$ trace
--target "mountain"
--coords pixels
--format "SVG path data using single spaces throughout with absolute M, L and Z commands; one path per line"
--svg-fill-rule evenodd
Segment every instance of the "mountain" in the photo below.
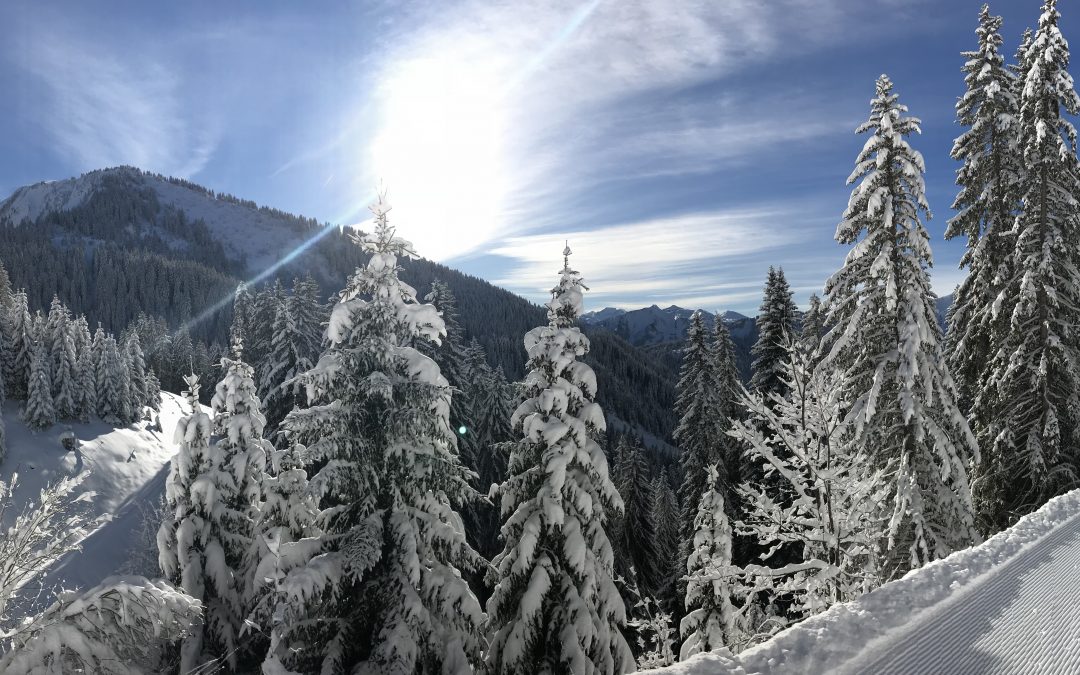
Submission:
M 365 257 L 338 227 L 266 207 L 185 181 L 124 166 L 90 172 L 80 177 L 22 187 L 0 204 L 0 259 L 9 272 L 14 287 L 27 289 L 31 310 L 46 308 L 54 293 L 72 310 L 118 334 L 141 313 L 163 317 L 174 330 L 182 326 L 197 340 L 225 346 L 231 318 L 231 299 L 239 280 L 262 276 L 262 283 L 309 273 L 318 281 L 324 300 L 332 297 Z M 445 280 L 457 297 L 466 339 L 475 339 L 485 348 L 489 361 L 513 380 L 523 377 L 526 357 L 521 339 L 528 330 L 546 321 L 543 308 L 482 280 L 429 260 L 402 261 L 402 277 L 424 296 L 434 278 Z M 674 371 L 658 357 L 645 353 L 613 333 L 585 326 L 594 344 L 588 361 L 597 372 L 599 400 L 614 422 L 667 443 L 674 428 Z
M 619 337 L 653 357 L 674 374 L 678 373 L 682 359 L 681 351 L 686 338 L 690 318 L 695 311 L 700 311 L 707 329 L 712 331 L 716 315 L 703 310 L 690 310 L 673 305 L 663 309 L 655 305 L 635 310 L 607 308 L 584 315 L 581 322 L 594 329 L 603 329 Z M 743 381 L 749 381 L 752 360 L 751 350 L 758 337 L 756 321 L 737 312 L 727 311 L 720 315 L 732 336 L 736 353 L 736 363 Z

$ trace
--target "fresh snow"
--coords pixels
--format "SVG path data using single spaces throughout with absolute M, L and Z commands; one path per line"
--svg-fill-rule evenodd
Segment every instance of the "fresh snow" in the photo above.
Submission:
M 18 473 L 18 484 L 13 497 L 19 507 L 29 499 L 36 499 L 43 486 L 74 474 L 89 472 L 81 489 L 95 492 L 91 509 L 98 524 L 82 542 L 83 550 L 62 559 L 43 581 L 47 589 L 57 585 L 70 589 L 90 587 L 126 568 L 142 542 L 138 541 L 144 512 L 156 507 L 163 493 L 169 462 L 176 449 L 170 438 L 177 421 L 187 410 L 187 403 L 173 394 L 163 393 L 160 418 L 163 431 L 150 430 L 146 422 L 116 428 L 102 421 L 61 423 L 39 432 L 32 432 L 19 417 L 19 402 L 9 401 L 3 404 L 3 418 L 7 434 L 8 455 L 0 466 L 0 480 L 8 484 L 13 473 Z M 77 453 L 65 451 L 59 439 L 69 428 L 82 444 Z M 15 510 L 9 510 L 3 525 L 8 526 L 15 516 Z
M 1025 673 L 1080 672 L 1080 617 L 1073 609 L 1080 590 L 1080 489 L 1058 497 L 982 544 L 931 563 L 852 602 L 833 607 L 734 657 L 726 651 L 704 654 L 653 673 L 676 675 L 798 673 Z

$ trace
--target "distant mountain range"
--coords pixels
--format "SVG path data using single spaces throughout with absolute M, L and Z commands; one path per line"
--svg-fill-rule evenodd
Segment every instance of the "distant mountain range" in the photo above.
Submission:
M 664 308 L 653 305 L 642 309 L 626 310 L 611 307 L 584 314 L 581 319 L 582 323 L 591 327 L 605 329 L 655 357 L 677 373 L 681 362 L 681 352 L 687 335 L 690 319 L 695 311 L 700 311 L 708 331 L 713 329 L 716 316 L 708 311 L 687 309 L 674 305 Z M 736 312 L 726 311 L 719 315 L 727 326 L 735 345 L 737 365 L 744 380 L 748 381 L 750 375 L 751 349 L 758 336 L 756 320 Z

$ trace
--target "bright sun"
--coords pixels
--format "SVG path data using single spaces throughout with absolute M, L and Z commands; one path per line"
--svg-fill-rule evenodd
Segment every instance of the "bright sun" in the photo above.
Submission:
M 442 261 L 468 252 L 492 238 L 499 227 L 506 184 L 502 147 L 503 116 L 499 81 L 481 67 L 444 58 L 427 58 L 404 63 L 388 77 L 381 95 L 383 103 L 381 126 L 371 146 L 374 176 L 385 186 L 393 210 L 391 219 L 403 237 L 413 242 L 422 256 Z

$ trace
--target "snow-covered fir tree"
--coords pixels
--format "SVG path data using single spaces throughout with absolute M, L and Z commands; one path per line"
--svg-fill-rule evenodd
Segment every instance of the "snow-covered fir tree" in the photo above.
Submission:
M 1070 50 L 1058 26 L 1060 15 L 1053 0 L 1046 0 L 1038 28 L 1025 52 L 1019 128 L 1023 167 L 1018 188 L 1022 204 L 1013 228 L 1012 261 L 990 311 L 1003 320 L 1003 328 L 990 356 L 984 386 L 972 407 L 984 453 L 984 462 L 975 475 L 975 496 L 982 526 L 989 532 L 1004 528 L 1051 497 L 1075 486 L 1080 464 L 1080 337 L 1076 325 L 1080 296 L 1080 222 L 1080 174 L 1076 154 L 1076 132 L 1066 116 L 1080 113 L 1080 102 L 1068 71 Z
M 289 439 L 306 445 L 309 462 L 320 468 L 311 476 L 310 489 L 320 499 L 321 553 L 289 574 L 282 585 L 299 619 L 283 636 L 286 667 L 305 672 L 416 672 L 471 673 L 481 662 L 483 610 L 461 574 L 477 569 L 483 561 L 467 544 L 461 518 L 453 508 L 477 496 L 469 485 L 470 473 L 459 463 L 448 419 L 451 390 L 436 363 L 412 346 L 422 340 L 438 341 L 445 330 L 435 307 L 417 302 L 414 290 L 399 279 L 399 256 L 416 257 L 410 244 L 396 236 L 387 219 L 387 207 L 381 199 L 373 208 L 375 232 L 353 236 L 370 260 L 350 277 L 331 314 L 327 332 L 328 347 L 313 370 L 304 375 L 311 407 L 292 411 L 283 423 Z
M 699 503 L 709 486 L 708 467 L 715 464 L 720 472 L 719 488 L 725 495 L 725 504 L 734 505 L 733 482 L 738 479 L 738 472 L 731 470 L 738 453 L 731 439 L 726 435 L 734 410 L 734 399 L 737 388 L 736 370 L 730 336 L 721 318 L 715 322 L 715 337 L 711 345 L 700 312 L 691 317 L 678 385 L 675 411 L 680 420 L 673 436 L 682 451 L 680 460 L 683 478 L 679 491 L 681 505 L 679 558 L 677 569 L 684 570 L 692 549 Z M 685 582 L 679 582 L 679 595 L 684 596 Z
M 104 339 L 102 358 L 97 371 L 99 404 L 98 415 L 104 421 L 117 424 L 130 422 L 132 408 L 129 397 L 130 377 L 126 360 L 122 355 L 116 340 L 112 334 L 108 334 Z
M 890 576 L 948 554 L 979 539 L 974 527 L 967 468 L 979 452 L 966 420 L 957 407 L 955 388 L 941 349 L 941 338 L 929 278 L 931 253 L 921 214 L 929 215 L 924 192 L 923 159 L 904 138 L 919 131 L 918 119 L 907 117 L 889 78 L 883 74 L 877 81 L 869 119 L 856 131 L 871 134 L 859 155 L 848 183 L 857 183 L 836 233 L 837 242 L 852 245 L 843 266 L 826 283 L 828 315 L 828 353 L 819 366 L 832 370 L 843 395 L 839 402 L 847 412 L 844 444 L 869 449 L 872 466 L 894 475 L 889 543 L 894 558 Z
M 290 601 L 285 584 L 289 572 L 308 564 L 322 549 L 321 531 L 318 522 L 319 512 L 317 502 L 309 489 L 308 475 L 304 467 L 305 447 L 296 445 L 279 452 L 271 449 L 269 471 L 262 481 L 263 501 L 257 513 L 252 552 L 254 567 L 249 603 L 251 607 L 250 617 L 270 639 L 262 666 L 263 675 L 287 675 L 288 671 L 283 663 L 289 660 L 285 632 L 303 617 L 301 607 Z
M 779 597 L 788 605 L 788 618 L 799 618 L 822 611 L 834 603 L 851 600 L 881 584 L 881 548 L 888 535 L 890 487 L 885 471 L 872 465 L 870 449 L 845 442 L 841 400 L 845 393 L 827 368 L 814 369 L 814 354 L 800 342 L 792 341 L 780 373 L 788 393 L 785 398 L 773 393 L 770 403 L 759 393 L 744 394 L 743 403 L 749 414 L 747 419 L 737 421 L 730 433 L 744 444 L 753 458 L 763 463 L 776 480 L 744 484 L 738 489 L 747 514 L 735 524 L 735 532 L 751 538 L 766 550 L 762 565 L 748 565 L 739 583 L 743 609 L 755 604 L 771 605 Z M 770 560 L 772 554 L 785 547 L 800 552 L 797 562 Z M 751 618 L 744 610 L 742 623 L 752 634 L 758 627 L 745 625 Z
M 161 384 L 154 370 L 150 369 L 146 373 L 145 383 L 146 387 L 147 406 L 156 411 L 160 410 L 161 404 Z
M 94 376 L 94 382 L 93 389 L 95 393 L 94 411 L 100 418 L 105 407 L 104 395 L 108 378 L 108 367 L 106 355 L 106 335 L 100 323 L 99 323 L 93 337 L 90 350 L 92 357 Z
M 957 122 L 967 129 L 954 142 L 952 158 L 964 164 L 956 173 L 960 191 L 952 207 L 958 212 L 948 223 L 946 238 L 966 237 L 968 247 L 960 263 L 970 271 L 957 289 L 949 311 L 946 352 L 950 368 L 956 379 L 961 402 L 968 408 L 986 385 L 988 355 L 995 353 L 1008 330 L 1006 318 L 993 310 L 1003 283 L 1011 277 L 1012 253 L 1015 243 L 1012 227 L 1017 207 L 1017 185 L 1022 170 L 1018 155 L 1018 103 L 1014 94 L 1016 77 L 1006 68 L 1000 52 L 1002 18 L 991 14 L 985 4 L 980 13 L 977 50 L 964 52 L 966 91 L 957 104 Z M 991 422 L 974 415 L 970 420 L 977 437 L 984 435 Z M 981 445 L 987 448 L 989 439 L 981 438 Z
M 680 520 L 680 511 L 678 501 L 670 479 L 666 465 L 656 477 L 652 485 L 651 517 L 655 534 L 655 544 L 660 585 L 655 595 L 664 609 L 671 611 L 676 606 L 676 580 L 686 573 L 678 567 L 682 561 L 679 556 L 680 542 L 679 534 Z
M 34 429 L 43 429 L 49 427 L 57 421 L 51 390 L 51 384 L 52 378 L 50 370 L 51 360 L 46 346 L 44 342 L 39 341 L 34 344 L 33 348 L 29 379 L 29 389 L 25 406 L 23 410 L 23 418 L 27 425 Z
M 76 345 L 71 330 L 72 321 L 69 310 L 60 301 L 58 297 L 54 295 L 50 308 L 45 338 L 50 354 L 55 414 L 60 419 L 70 419 L 75 417 L 77 409 L 78 390 Z
M 595 403 L 596 379 L 592 369 L 578 359 L 589 352 L 589 340 L 574 324 L 581 314 L 584 286 L 580 274 L 569 267 L 570 247 L 565 248 L 562 276 L 547 305 L 549 324 L 533 329 L 524 337 L 529 371 L 525 381 L 526 396 L 511 420 L 523 439 L 512 446 L 507 480 L 496 490 L 505 522 L 501 531 L 505 549 L 492 560 L 494 591 L 487 604 L 492 639 L 486 657 L 488 668 L 499 673 L 623 673 L 634 669 L 634 658 L 621 632 L 626 620 L 624 604 L 613 580 L 612 549 L 605 529 L 609 518 L 622 511 L 622 500 L 608 476 L 607 461 L 595 436 L 606 428 L 602 409 Z
M 254 300 L 245 283 L 241 282 L 237 287 L 234 294 L 232 320 L 229 337 L 230 346 L 253 341 L 254 335 Z
M 825 312 L 822 302 L 817 294 L 811 294 L 808 303 L 808 308 L 804 316 L 799 338 L 804 349 L 811 354 L 816 354 L 821 346 L 822 339 L 826 331 L 825 322 Z
M 185 378 L 188 388 L 184 393 L 193 412 L 178 421 L 174 434 L 178 450 L 172 461 L 166 488 L 166 515 L 157 534 L 159 561 L 163 573 L 187 594 L 203 603 L 204 623 L 201 629 L 183 639 L 180 645 L 180 673 L 186 673 L 211 662 L 235 671 L 238 665 L 241 647 L 238 634 L 245 615 L 240 581 L 236 573 L 240 562 L 230 556 L 236 545 L 235 534 L 235 524 L 248 516 L 234 510 L 237 481 L 230 466 L 223 461 L 219 449 L 211 447 L 212 423 L 199 402 L 199 385 L 197 375 Z
M 618 458 L 613 471 L 614 483 L 624 502 L 621 532 L 622 541 L 618 549 L 625 553 L 635 572 L 634 580 L 640 593 L 646 596 L 655 596 L 664 581 L 652 515 L 652 485 L 650 465 L 638 440 L 623 438 L 617 453 Z
M 265 392 L 265 407 L 268 430 L 276 430 L 289 411 L 304 403 L 299 375 L 311 369 L 318 360 L 322 331 L 316 285 L 311 280 L 296 280 L 294 284 L 292 294 L 282 299 L 275 311 L 270 353 L 262 376 L 259 390 Z
M 255 583 L 254 573 L 260 558 L 254 540 L 262 495 L 262 487 L 268 459 L 274 448 L 263 437 L 264 421 L 256 393 L 253 369 L 241 360 L 225 358 L 220 363 L 225 375 L 216 387 L 211 403 L 213 414 L 213 430 L 218 439 L 213 445 L 211 456 L 214 470 L 224 475 L 215 477 L 217 497 L 213 515 L 220 533 L 222 564 L 228 568 L 226 575 L 233 581 L 234 605 L 229 608 L 228 617 L 234 622 L 230 629 L 231 634 L 239 634 L 243 620 L 248 613 Z M 234 349 L 241 355 L 240 343 L 234 343 Z M 251 640 L 246 640 L 249 650 Z
M 131 331 L 123 342 L 123 356 L 129 374 L 128 403 L 130 407 L 130 419 L 135 420 L 141 418 L 143 408 L 150 404 L 147 388 L 147 374 L 144 354 L 138 332 Z
M 5 374 L 9 397 L 16 399 L 25 399 L 27 395 L 33 347 L 33 322 L 28 309 L 26 292 L 18 291 L 13 294 L 8 314 L 9 357 L 5 361 Z
M 795 315 L 796 307 L 792 299 L 792 293 L 782 269 L 770 267 L 757 321 L 759 336 L 752 349 L 752 374 L 750 384 L 751 389 L 766 394 L 773 392 L 784 395 L 783 384 L 780 372 L 786 357 L 786 346 L 790 336 L 795 332 Z
M 723 574 L 732 562 L 732 533 L 726 510 L 720 471 L 716 464 L 706 466 L 706 483 L 708 487 L 699 501 L 695 522 L 695 532 L 687 564 L 687 588 L 685 602 L 687 612 L 680 623 L 680 632 L 683 640 L 679 659 L 684 660 L 695 654 L 711 651 L 736 644 L 739 639 L 735 612 L 731 600 L 731 583 Z

